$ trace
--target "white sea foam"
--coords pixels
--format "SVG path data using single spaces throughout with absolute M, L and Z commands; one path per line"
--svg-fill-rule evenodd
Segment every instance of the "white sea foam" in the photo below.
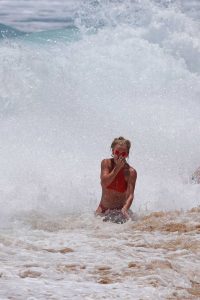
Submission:
M 196 24 L 192 20 L 189 29 L 182 20 L 184 16 L 168 28 L 158 43 L 152 38 L 156 35 L 151 29 L 161 20 L 165 29 L 167 20 L 165 12 L 158 11 L 152 15 L 152 22 L 145 29 L 124 25 L 100 30 L 97 34 L 83 36 L 82 40 L 66 45 L 62 43 L 45 45 L 23 41 L 5 41 L 1 42 L 1 158 L 1 195 L 2 206 L 10 212 L 14 209 L 32 209 L 46 207 L 47 202 L 53 213 L 61 208 L 70 212 L 74 209 L 94 209 L 100 197 L 99 170 L 101 158 L 110 156 L 109 145 L 114 137 L 120 135 L 127 136 L 134 143 L 130 156 L 130 164 L 135 166 L 138 172 L 135 204 L 137 208 L 188 208 L 199 204 L 199 199 L 196 195 L 197 187 L 189 184 L 189 178 L 199 163 L 199 136 L 200 122 L 199 89 L 199 67 L 194 62 L 193 54 L 199 55 L 200 49 L 196 33 Z M 183 30 L 184 39 L 177 40 L 174 47 L 174 36 Z M 174 12 L 167 11 L 167 16 L 172 19 L 177 17 Z M 186 16 L 184 22 L 189 22 Z
M 79 217 L 66 216 L 52 219 L 32 214 L 25 218 L 23 227 L 16 221 L 12 229 L 6 230 L 0 234 L 1 256 L 2 262 L 0 266 L 1 282 L 0 294 L 2 299 L 8 299 L 12 297 L 19 300 L 26 298 L 31 299 L 106 299 L 114 298 L 132 299 L 133 295 L 135 299 L 167 299 L 171 298 L 178 299 L 198 299 L 200 276 L 198 265 L 199 257 L 199 210 L 195 210 L 185 213 L 155 213 L 122 225 L 105 223 L 89 214 L 83 214 Z
M 188 299 L 198 297 L 200 273 L 196 265 L 199 260 L 199 210 L 182 213 L 172 211 L 191 208 L 200 204 L 200 189 L 198 184 L 191 184 L 191 175 L 199 165 L 200 96 L 200 67 L 198 58 L 200 53 L 199 24 L 192 14 L 174 1 L 172 6 L 168 1 L 134 1 L 120 2 L 117 6 L 115 1 L 103 1 L 100 7 L 82 2 L 74 20 L 83 38 L 70 43 L 52 33 L 52 39 L 45 41 L 33 36 L 5 39 L 0 42 L 0 166 L 0 249 L 2 254 L 0 263 L 1 299 L 13 298 L 18 300 L 25 299 L 130 299 L 142 299 Z M 104 223 L 100 218 L 94 218 L 93 213 L 99 201 L 101 193 L 99 176 L 101 158 L 110 157 L 110 145 L 113 138 L 122 134 L 133 142 L 129 162 L 139 171 L 133 208 L 134 220 L 122 225 Z M 34 1 L 36 12 L 47 2 Z M 147 210 L 155 211 L 171 211 L 144 216 Z

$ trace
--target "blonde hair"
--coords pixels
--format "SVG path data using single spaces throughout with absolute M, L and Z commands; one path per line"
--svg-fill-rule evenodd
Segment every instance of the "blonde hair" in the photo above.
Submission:
M 123 137 L 121 136 L 119 137 L 114 139 L 111 145 L 111 149 L 113 150 L 116 145 L 126 145 L 126 146 L 128 150 L 128 154 L 131 146 L 131 142 Z

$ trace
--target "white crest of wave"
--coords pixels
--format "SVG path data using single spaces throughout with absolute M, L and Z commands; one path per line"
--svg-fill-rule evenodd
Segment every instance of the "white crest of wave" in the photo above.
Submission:
M 145 28 L 123 24 L 112 28 L 108 27 L 101 30 L 96 35 L 85 35 L 82 40 L 66 45 L 62 43 L 43 45 L 25 42 L 2 42 L 0 48 L 1 106 L 0 135 L 1 139 L 0 160 L 0 193 L 1 213 L 10 215 L 19 211 L 35 210 L 54 213 L 95 210 L 101 194 L 99 178 L 101 158 L 110 156 L 109 148 L 113 138 L 122 134 L 134 142 L 129 161 L 138 171 L 138 178 L 135 197 L 135 209 L 169 209 L 188 208 L 199 204 L 199 186 L 190 184 L 189 178 L 199 163 L 199 153 L 200 107 L 199 103 L 200 85 L 199 75 L 200 67 L 195 59 L 199 54 L 199 41 L 195 22 L 191 21 L 189 30 L 184 25 L 184 16 L 169 11 L 161 16 L 153 16 Z M 165 27 L 168 19 L 171 28 Z M 180 37 L 176 38 L 179 31 Z

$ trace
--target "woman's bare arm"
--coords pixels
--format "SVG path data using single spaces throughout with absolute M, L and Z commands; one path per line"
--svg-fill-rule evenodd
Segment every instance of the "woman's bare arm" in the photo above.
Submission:
M 109 160 L 107 159 L 102 160 L 101 165 L 101 183 L 102 187 L 105 187 L 112 183 L 114 179 L 120 170 L 125 164 L 125 160 L 123 160 L 119 158 L 115 166 L 112 171 L 110 171 L 109 164 Z

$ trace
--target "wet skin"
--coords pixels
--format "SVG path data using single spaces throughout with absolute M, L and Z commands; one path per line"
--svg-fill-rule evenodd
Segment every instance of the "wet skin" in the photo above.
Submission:
M 116 145 L 113 150 L 113 159 L 106 159 L 102 160 L 101 165 L 101 176 L 102 195 L 101 200 L 97 209 L 95 213 L 102 215 L 103 211 L 101 205 L 106 209 L 120 209 L 125 217 L 129 219 L 129 215 L 128 211 L 132 203 L 134 196 L 135 185 L 137 177 L 137 173 L 135 169 L 130 166 L 126 161 L 126 157 L 124 157 L 124 152 L 128 154 L 128 150 L 126 145 Z M 125 192 L 119 192 L 115 190 L 107 188 L 113 181 L 117 175 L 123 169 L 124 178 L 127 183 L 127 188 Z

